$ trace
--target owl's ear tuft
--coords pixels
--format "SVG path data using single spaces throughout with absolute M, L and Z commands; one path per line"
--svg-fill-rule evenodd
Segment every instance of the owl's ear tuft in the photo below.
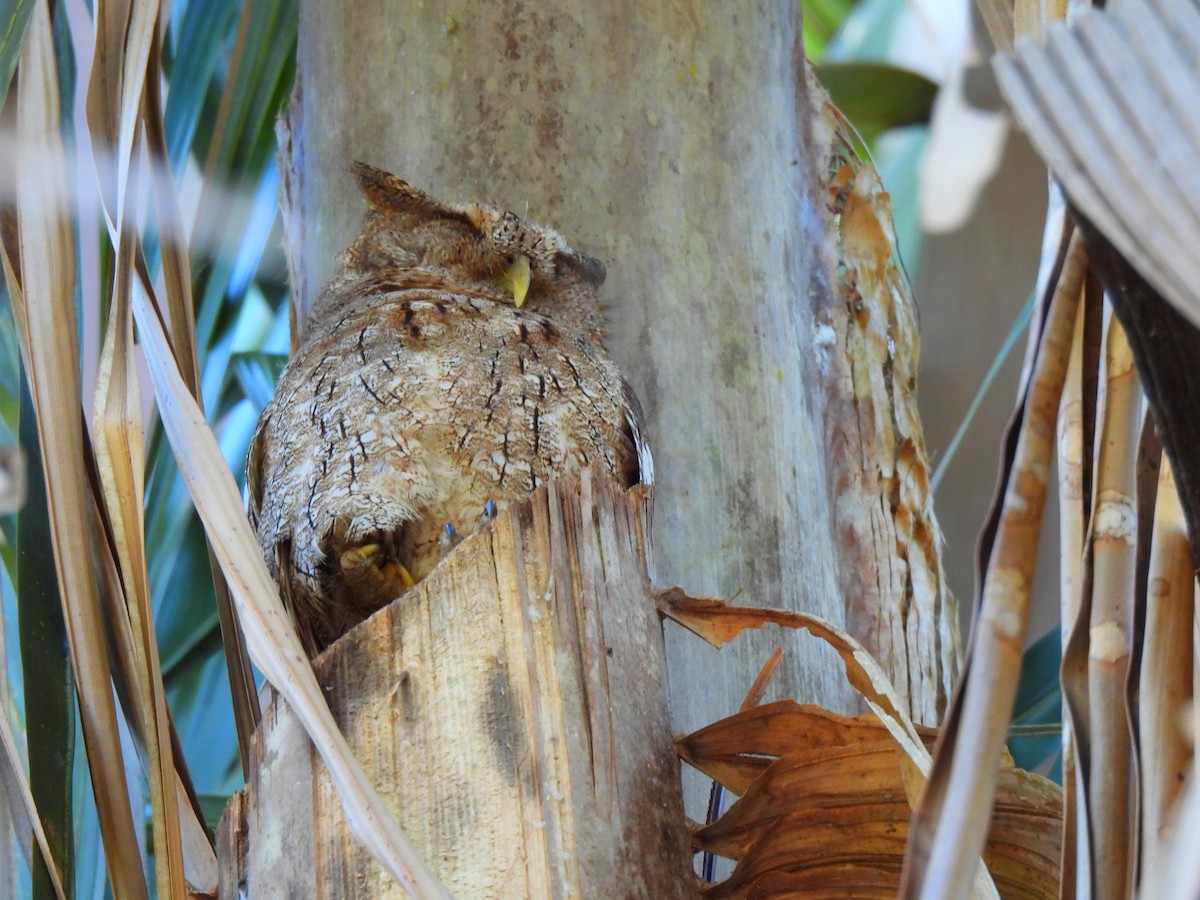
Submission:
M 477 231 L 479 226 L 461 209 L 442 202 L 394 175 L 361 162 L 354 162 L 351 167 L 370 208 L 378 213 L 411 216 L 419 220 L 444 219 L 462 223 Z
M 433 198 L 401 179 L 385 171 L 361 162 L 354 162 L 351 168 L 370 207 L 381 212 L 395 212 L 412 213 L 426 211 L 432 215 L 444 211 L 444 206 Z

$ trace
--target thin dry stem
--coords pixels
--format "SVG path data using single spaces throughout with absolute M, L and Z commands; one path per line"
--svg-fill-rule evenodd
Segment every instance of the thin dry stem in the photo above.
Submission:
M 1144 872 L 1159 871 L 1167 862 L 1171 838 L 1176 835 L 1173 816 L 1190 766 L 1191 752 L 1188 734 L 1184 731 L 1182 712 L 1192 698 L 1194 593 L 1194 581 L 1187 534 L 1182 509 L 1169 463 L 1164 454 L 1160 470 L 1147 584 L 1147 612 L 1139 683 L 1140 691 L 1139 745 L 1141 749 L 1142 807 L 1141 867 Z
M 988 572 L 965 680 L 947 723 L 911 845 L 904 897 L 955 898 L 967 895 L 985 839 L 996 785 L 997 763 L 1002 753 L 1017 684 L 1028 617 L 1030 593 L 1052 456 L 1057 412 L 1065 375 L 1085 263 L 1081 237 L 1074 235 L 1071 242 L 1047 318 Z
M 90 563 L 89 499 L 85 488 L 79 376 L 76 368 L 62 362 L 77 359 L 74 299 L 74 252 L 71 216 L 55 186 L 67 180 L 66 159 L 59 132 L 59 87 L 48 4 L 39 3 L 33 14 L 21 60 L 18 87 L 18 138 L 34 152 L 19 155 L 17 207 L 25 328 L 23 352 L 37 416 L 57 570 L 72 661 L 77 680 L 79 713 L 114 895 L 135 900 L 147 896 L 125 785 L 125 774 L 96 587 Z
M 129 299 L 134 237 L 126 230 L 117 253 L 116 280 L 97 384 L 93 422 L 95 455 L 101 490 L 100 501 L 106 514 L 126 605 L 125 614 L 113 627 L 129 626 L 131 633 L 128 681 L 143 688 L 134 693 L 139 701 L 126 711 L 139 721 L 149 789 L 155 847 L 154 859 L 160 895 L 180 896 L 184 889 L 179 813 L 174 800 L 175 773 L 146 566 L 143 511 L 145 454 L 141 421 L 140 391 L 131 359 L 133 341 Z
M 1060 597 L 1063 653 L 1078 616 L 1083 579 L 1083 555 L 1085 536 L 1083 489 L 1084 473 L 1083 378 L 1083 348 L 1085 337 L 1085 304 L 1081 303 L 1078 308 L 1069 362 L 1059 409 L 1058 436 L 1059 507 L 1060 515 Z M 1075 897 L 1075 863 L 1077 848 L 1076 824 L 1087 820 L 1076 807 L 1079 795 L 1076 789 L 1076 748 L 1070 716 L 1063 714 L 1062 752 L 1063 792 L 1064 808 L 1060 888 L 1063 900 Z
M 1125 699 L 1133 625 L 1137 526 L 1135 483 L 1136 438 L 1141 424 L 1141 394 L 1131 352 L 1123 328 L 1110 315 L 1106 342 L 1104 403 L 1099 431 L 1091 529 L 1093 575 L 1088 638 L 1089 760 L 1085 777 L 1093 856 L 1098 868 L 1102 860 L 1104 876 L 1092 880 L 1098 897 L 1127 897 L 1136 845 L 1136 787 L 1131 766 L 1131 741 Z

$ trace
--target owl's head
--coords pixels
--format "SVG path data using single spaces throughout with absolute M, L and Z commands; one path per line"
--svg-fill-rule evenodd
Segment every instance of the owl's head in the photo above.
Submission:
M 342 257 L 347 272 L 367 274 L 385 268 L 442 270 L 458 283 L 519 307 L 527 304 L 531 309 L 555 317 L 578 304 L 592 302 L 607 273 L 603 262 L 572 249 L 558 232 L 534 223 L 504 209 L 482 203 L 455 205 L 439 201 L 395 176 L 362 163 L 355 163 L 352 168 L 369 205 L 362 232 Z

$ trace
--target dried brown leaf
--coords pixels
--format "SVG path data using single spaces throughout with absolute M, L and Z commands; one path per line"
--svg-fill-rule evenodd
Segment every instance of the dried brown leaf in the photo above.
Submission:
M 868 715 L 858 718 L 847 718 L 815 706 L 798 704 L 786 700 L 767 704 L 719 721 L 679 739 L 677 749 L 681 759 L 724 785 L 736 794 L 743 794 L 751 781 L 762 773 L 775 757 L 814 749 L 853 746 L 880 741 L 881 724 L 877 716 Z M 935 731 L 918 726 L 918 731 L 927 746 L 931 745 Z
M 907 714 L 904 703 L 877 662 L 851 637 L 823 620 L 807 614 L 770 609 L 731 606 L 712 598 L 693 598 L 677 587 L 660 591 L 656 598 L 662 614 L 719 646 L 747 628 L 756 628 L 768 623 L 807 630 L 827 643 L 839 654 L 846 668 L 847 678 L 879 718 L 880 722 L 903 752 L 898 773 L 907 803 L 911 805 L 924 782 L 932 762 L 922 737 Z M 974 897 L 996 897 L 995 886 L 977 856 L 968 886 Z M 726 765 L 722 771 L 732 777 L 745 777 L 749 773 L 744 765 L 740 774 L 736 765 Z M 752 876 L 743 868 L 742 877 L 748 879 Z M 777 822 L 769 827 L 776 830 L 781 824 Z
M 902 897 L 955 898 L 966 895 L 975 873 L 978 855 L 984 846 L 996 783 L 996 765 L 1002 753 L 1016 691 L 1029 609 L 1030 592 L 1050 468 L 1057 413 L 1082 284 L 1084 258 L 1077 234 L 1053 295 L 1029 388 L 1026 411 L 1017 442 L 1012 474 L 1005 490 L 1004 511 L 999 523 L 984 584 L 982 601 L 962 682 L 944 724 L 934 768 L 914 820 Z
M 899 885 L 911 811 L 905 774 L 906 758 L 883 724 L 873 716 L 851 718 L 785 701 L 732 716 L 680 740 L 681 755 L 710 772 L 746 766 L 733 789 L 743 795 L 719 821 L 695 831 L 694 838 L 699 848 L 739 860 L 732 878 L 709 889 L 707 896 L 768 896 L 789 886 L 820 884 L 825 873 L 838 873 L 833 883 L 851 891 L 852 896 L 895 896 Z M 1002 897 L 1056 897 L 1061 819 L 1061 791 L 1046 779 L 1018 770 L 1007 759 L 1000 770 L 995 811 L 984 856 Z M 923 739 L 932 743 L 933 730 L 924 730 Z M 737 734 L 746 738 L 738 748 Z
M 22 308 L 24 357 L 38 422 L 56 563 L 78 693 L 79 710 L 113 894 L 136 899 L 147 895 L 127 796 L 124 766 L 96 586 L 91 568 L 90 498 L 86 489 L 79 374 L 72 362 L 77 359 L 74 296 L 74 242 L 71 211 L 66 207 L 60 186 L 68 182 L 66 157 L 59 130 L 59 87 L 48 4 L 39 3 L 32 16 L 20 65 L 17 114 L 17 138 L 24 150 L 17 158 L 17 214 L 19 225 L 20 264 Z
M 766 608 L 732 606 L 719 599 L 690 597 L 679 586 L 660 591 L 655 598 L 662 614 L 718 647 L 731 640 L 747 628 L 758 628 L 768 624 L 807 630 L 830 645 L 840 656 L 845 666 L 848 680 L 874 710 L 917 765 L 924 770 L 928 765 L 928 755 L 906 710 L 906 704 L 877 663 L 853 638 L 818 617 L 803 613 Z
M 1194 4 L 1165 0 L 1130 0 L 1103 11 L 1081 7 L 1069 27 L 1059 22 L 1046 27 L 1044 44 L 1021 40 L 1014 54 L 996 57 L 997 79 L 1014 113 L 1074 204 L 1099 228 L 1141 275 L 1195 325 L 1200 321 L 1200 173 L 1194 161 L 1200 157 L 1200 129 L 1194 113 L 1200 98 L 1200 13 Z

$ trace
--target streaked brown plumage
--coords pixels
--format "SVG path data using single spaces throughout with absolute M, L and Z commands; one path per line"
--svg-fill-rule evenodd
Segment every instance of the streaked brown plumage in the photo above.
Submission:
M 606 274 L 602 263 L 570 249 L 558 234 L 489 205 L 445 205 L 386 173 L 359 163 L 354 169 L 370 206 L 361 234 L 342 256 L 343 267 L 315 303 L 306 339 L 280 378 L 274 397 L 261 416 L 248 458 L 248 507 L 266 557 L 310 654 L 316 652 L 357 622 L 396 597 L 435 566 L 446 523 L 465 536 L 475 529 L 488 499 L 502 506 L 526 496 L 541 483 L 590 465 L 628 484 L 651 480 L 638 401 L 603 349 L 602 319 L 596 293 Z

